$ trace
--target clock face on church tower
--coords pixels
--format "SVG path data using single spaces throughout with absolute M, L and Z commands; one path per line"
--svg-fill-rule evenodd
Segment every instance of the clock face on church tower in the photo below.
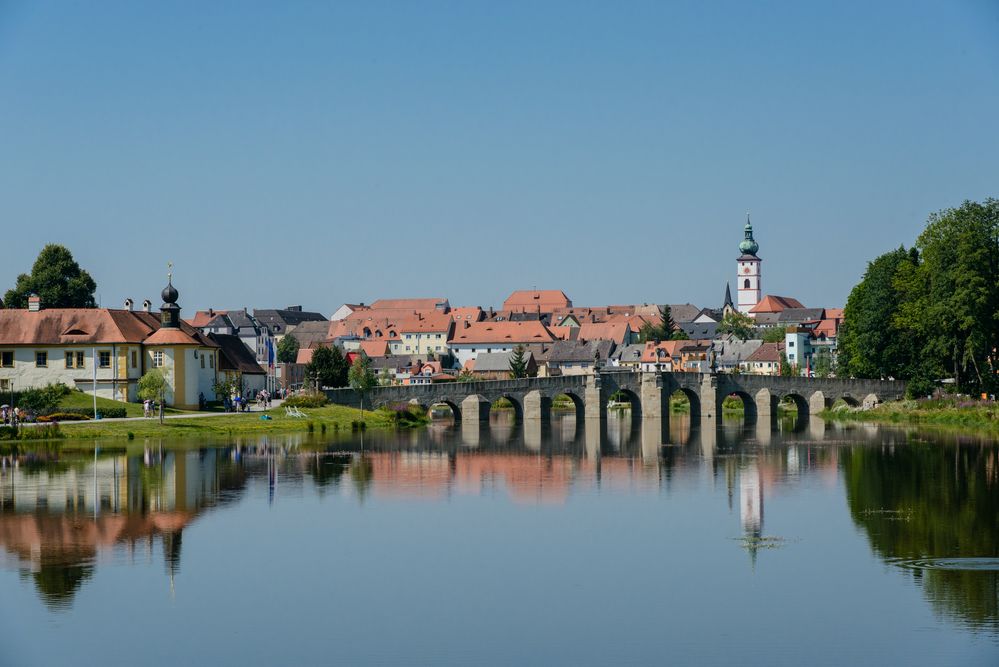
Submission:
M 749 267 L 745 267 L 743 270 L 744 275 L 745 274 L 749 274 L 751 270 L 750 269 Z

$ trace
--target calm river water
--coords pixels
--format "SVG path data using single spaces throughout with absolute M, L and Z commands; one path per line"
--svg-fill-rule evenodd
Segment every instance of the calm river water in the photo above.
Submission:
M 89 665 L 550 664 L 808 664 L 999 665 L 999 443 L 975 437 L 937 436 L 865 426 L 829 426 L 819 420 L 774 434 L 737 422 L 702 431 L 675 417 L 668 447 L 622 418 L 611 419 L 605 434 L 588 435 L 569 417 L 527 432 L 501 417 L 487 429 L 431 428 L 330 441 L 295 436 L 187 443 L 181 449 L 150 441 L 93 456 L 63 456 L 57 461 L 6 460 L 0 475 L 0 665 Z

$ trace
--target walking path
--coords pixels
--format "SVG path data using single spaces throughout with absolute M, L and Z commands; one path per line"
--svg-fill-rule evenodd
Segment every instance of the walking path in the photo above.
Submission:
M 206 418 L 262 413 L 280 407 L 284 400 L 272 399 L 270 408 L 265 408 L 252 403 L 248 412 L 195 412 L 176 414 L 164 414 L 164 420 L 177 419 Z M 98 420 L 91 420 L 67 421 L 59 422 L 60 427 L 65 427 L 74 424 L 128 422 L 158 420 L 158 414 L 150 417 L 103 418 Z M 35 426 L 40 424 L 32 423 L 22 423 L 21 426 Z

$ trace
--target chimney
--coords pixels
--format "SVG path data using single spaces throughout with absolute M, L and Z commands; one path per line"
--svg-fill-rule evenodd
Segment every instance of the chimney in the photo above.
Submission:
M 36 294 L 31 294 L 28 298 L 28 312 L 39 312 L 41 309 L 41 301 L 40 297 Z
M 151 312 L 152 302 L 147 299 L 143 301 L 142 307 L 144 312 Z
M 126 298 L 124 302 L 124 309 L 127 311 L 131 312 L 133 309 L 134 303 L 132 299 L 130 298 Z
M 213 308 L 209 308 L 208 311 L 209 318 L 214 317 L 214 312 Z

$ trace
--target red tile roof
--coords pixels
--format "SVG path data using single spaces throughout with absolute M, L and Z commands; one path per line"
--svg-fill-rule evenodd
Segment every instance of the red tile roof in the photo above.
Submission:
M 70 308 L 66 309 L 45 309 L 35 312 L 10 309 L 0 310 L 0 345 L 83 345 L 94 344 L 141 343 L 154 344 L 166 338 L 183 340 L 182 344 L 192 344 L 213 347 L 217 346 L 184 322 L 178 330 L 170 330 L 158 336 L 160 323 L 157 314 L 140 311 Z
M 788 308 L 805 308 L 800 302 L 794 298 L 771 295 L 767 295 L 749 311 L 752 313 L 778 313 Z
M 456 344 L 506 343 L 529 343 L 550 342 L 555 339 L 552 334 L 542 323 L 535 321 L 525 322 L 486 322 L 474 323 L 466 328 L 456 330 L 452 342 Z
M 571 308 L 572 304 L 571 300 L 560 290 L 519 290 L 514 292 L 504 301 L 503 310 L 518 312 L 542 312 L 549 313 L 559 309 Z
M 764 343 L 746 359 L 746 362 L 779 362 L 781 353 L 784 348 L 784 343 L 780 342 L 774 342 L 772 343 Z
M 617 344 L 623 344 L 630 330 L 630 328 L 627 322 L 613 322 L 611 323 L 583 323 L 579 328 L 578 339 L 583 341 L 604 340 L 609 340 L 613 341 Z
M 375 310 L 387 309 L 419 311 L 436 311 L 438 304 L 447 303 L 447 298 L 414 298 L 392 299 L 380 299 L 370 304 L 370 309 Z

